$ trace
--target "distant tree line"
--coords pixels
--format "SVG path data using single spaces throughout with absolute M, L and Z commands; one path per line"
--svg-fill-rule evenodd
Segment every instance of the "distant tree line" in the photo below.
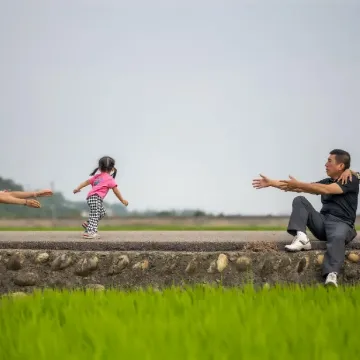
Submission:
M 82 216 L 88 212 L 88 206 L 86 201 L 70 201 L 66 199 L 61 192 L 54 192 L 53 196 L 49 198 L 41 198 L 42 207 L 39 209 L 30 209 L 24 206 L 19 206 L 0 204 L 0 217 L 3 218 L 75 218 Z M 150 217 L 154 216 L 161 217 L 172 217 L 176 216 L 193 217 L 214 216 L 221 217 L 225 215 L 221 214 L 215 215 L 197 209 L 193 210 L 186 210 L 178 211 L 174 210 L 164 211 L 154 211 L 150 210 L 141 212 L 139 211 L 130 211 L 121 204 L 111 204 L 104 201 L 104 204 L 109 216 L 127 216 Z M 23 187 L 12 180 L 0 177 L 0 190 L 19 191 L 25 191 Z

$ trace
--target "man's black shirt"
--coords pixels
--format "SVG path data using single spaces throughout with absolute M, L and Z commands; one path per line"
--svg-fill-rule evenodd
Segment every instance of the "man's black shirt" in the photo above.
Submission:
M 343 221 L 351 226 L 353 226 L 355 222 L 358 203 L 359 185 L 359 181 L 358 176 L 352 175 L 352 181 L 350 181 L 346 184 L 342 184 L 330 178 L 326 178 L 319 181 L 316 183 L 325 184 L 329 184 L 336 183 L 342 188 L 343 192 L 342 194 L 329 194 L 321 195 L 321 201 L 323 205 L 320 213 L 325 215 L 330 214 L 341 219 Z

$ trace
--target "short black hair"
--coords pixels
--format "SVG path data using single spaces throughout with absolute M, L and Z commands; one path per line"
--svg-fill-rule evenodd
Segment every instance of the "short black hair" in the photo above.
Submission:
M 346 151 L 341 149 L 335 149 L 330 152 L 330 155 L 335 155 L 336 162 L 339 163 L 343 163 L 344 165 L 345 170 L 350 168 L 351 158 L 350 154 Z
M 115 167 L 115 161 L 112 157 L 106 156 L 105 156 L 101 158 L 98 163 L 98 167 L 93 170 L 93 172 L 89 175 L 93 176 L 99 170 L 102 172 L 110 172 L 113 168 L 114 170 L 114 171 L 112 175 L 113 178 L 115 178 L 117 173 L 117 169 Z

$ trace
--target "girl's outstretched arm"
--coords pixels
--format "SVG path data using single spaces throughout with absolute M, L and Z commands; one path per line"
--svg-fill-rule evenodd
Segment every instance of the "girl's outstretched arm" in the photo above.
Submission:
M 36 200 L 32 199 L 30 200 L 17 198 L 10 195 L 9 193 L 5 192 L 0 192 L 0 203 L 9 204 L 23 205 L 36 208 L 40 208 L 41 207 L 40 203 Z
M 118 188 L 116 187 L 115 187 L 112 189 L 117 198 L 126 206 L 128 206 L 128 201 L 123 198 Z
M 90 185 L 90 181 L 89 179 L 83 182 L 75 189 L 73 191 L 74 194 L 80 192 L 81 189 L 89 185 Z

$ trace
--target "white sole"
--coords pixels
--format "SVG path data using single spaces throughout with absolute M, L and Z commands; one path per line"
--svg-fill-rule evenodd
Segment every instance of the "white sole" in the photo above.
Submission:
M 311 250 L 311 246 L 310 248 L 305 248 L 297 249 L 287 248 L 285 245 L 285 250 L 289 252 L 294 252 L 307 251 Z
M 327 282 L 329 283 L 325 283 L 325 287 L 333 288 L 337 288 L 339 286 L 337 285 L 332 282 Z
M 96 239 L 100 238 L 100 235 L 96 234 L 95 236 L 90 236 L 90 237 L 82 235 L 82 238 L 89 239 Z

